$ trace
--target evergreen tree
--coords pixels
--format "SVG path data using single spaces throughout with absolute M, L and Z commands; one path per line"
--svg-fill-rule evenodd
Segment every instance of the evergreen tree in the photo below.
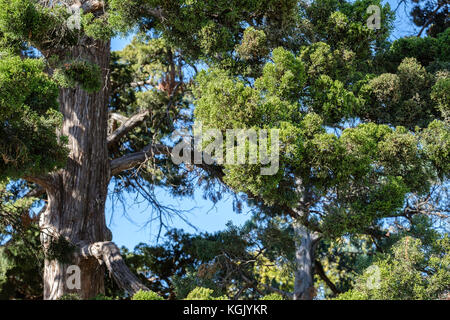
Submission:
M 335 239 L 344 235 L 378 234 L 383 218 L 404 216 L 405 201 L 410 195 L 426 196 L 433 186 L 445 183 L 448 177 L 449 135 L 447 87 L 448 77 L 448 29 L 433 40 L 424 40 L 428 47 L 436 46 L 436 51 L 427 53 L 429 60 L 423 63 L 401 47 L 419 42 L 414 38 L 402 39 L 392 44 L 386 42 L 390 29 L 389 24 L 390 10 L 387 5 L 381 10 L 385 28 L 374 33 L 366 27 L 363 12 L 367 2 L 317 1 L 303 6 L 302 17 L 310 32 L 304 36 L 305 44 L 294 51 L 279 47 L 267 56 L 259 74 L 253 77 L 244 77 L 230 68 L 216 66 L 198 74 L 194 90 L 196 119 L 202 122 L 204 130 L 218 128 L 224 135 L 227 129 L 253 129 L 257 131 L 278 127 L 280 139 L 280 168 L 275 175 L 261 176 L 261 164 L 230 165 L 225 163 L 222 180 L 237 192 L 245 194 L 248 199 L 266 212 L 289 216 L 295 233 L 296 251 L 296 266 L 294 290 L 294 299 L 312 299 L 315 295 L 313 281 L 315 256 L 321 239 Z M 251 148 L 248 144 L 245 151 L 248 159 Z M 390 56 L 397 56 L 397 61 L 385 60 Z M 255 46 L 261 41 L 251 41 Z M 253 47 L 251 51 L 262 52 Z

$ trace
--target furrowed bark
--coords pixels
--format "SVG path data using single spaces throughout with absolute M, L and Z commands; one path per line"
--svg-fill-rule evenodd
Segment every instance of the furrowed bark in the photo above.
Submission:
M 105 205 L 110 175 L 110 165 L 107 146 L 107 131 L 109 88 L 110 42 L 96 41 L 87 46 L 81 46 L 71 49 L 70 56 L 80 58 L 96 64 L 102 69 L 103 88 L 98 92 L 90 94 L 78 87 L 61 90 L 59 99 L 60 109 L 64 119 L 61 134 L 68 137 L 69 154 L 66 167 L 50 175 L 51 183 L 41 184 L 46 190 L 48 197 L 47 209 L 40 215 L 41 241 L 45 250 L 51 249 L 55 239 L 62 237 L 70 244 L 88 243 L 95 244 L 89 252 L 83 259 L 75 256 L 68 262 L 61 259 L 46 259 L 44 269 L 44 299 L 57 299 L 65 294 L 76 293 L 83 299 L 92 298 L 104 292 L 105 264 L 109 269 L 111 274 L 124 289 L 133 293 L 136 288 L 146 288 L 136 284 L 137 280 L 127 268 L 120 257 L 119 249 L 111 243 L 111 233 L 106 226 L 105 215 Z M 81 287 L 76 289 L 68 285 L 69 276 L 68 269 L 73 264 L 80 268 Z
M 71 56 L 85 59 L 100 66 L 102 73 L 103 82 L 102 90 L 96 93 L 90 94 L 78 87 L 61 90 L 59 100 L 61 112 L 64 118 L 61 134 L 68 137 L 68 147 L 70 151 L 66 167 L 53 175 L 53 187 L 47 190 L 49 200 L 47 210 L 41 215 L 40 228 L 58 237 L 63 237 L 71 243 L 77 243 L 81 241 L 95 242 L 107 240 L 107 230 L 104 212 L 109 178 L 109 169 L 108 152 L 106 147 L 107 129 L 107 106 L 109 94 L 107 75 L 107 71 L 109 67 L 110 43 L 95 42 L 90 48 L 77 47 L 72 49 Z M 69 290 L 66 285 L 68 265 L 55 260 L 45 262 L 44 279 L 44 299 L 56 299 L 67 293 L 77 293 L 84 299 L 91 298 L 104 291 L 103 286 L 104 268 L 99 266 L 95 257 L 81 261 L 78 265 L 81 270 L 81 282 L 82 288 L 78 290 Z M 51 239 L 43 232 L 42 241 L 45 249 L 51 246 Z

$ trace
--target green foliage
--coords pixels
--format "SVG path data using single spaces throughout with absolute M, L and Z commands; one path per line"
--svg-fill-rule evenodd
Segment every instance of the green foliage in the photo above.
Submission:
M 350 91 L 345 89 L 344 84 L 338 80 L 332 80 L 328 75 L 321 75 L 316 81 L 311 89 L 311 93 L 313 97 L 313 102 L 311 106 L 312 110 L 317 113 L 322 115 L 325 123 L 335 123 L 350 118 L 350 116 L 354 114 L 358 107 L 358 101 L 354 94 Z
M 58 90 L 56 84 L 43 72 L 44 64 L 42 60 L 34 59 L 23 59 L 3 53 L 0 60 L 0 146 L 0 179 L 4 179 L 6 176 L 15 177 L 31 174 L 40 174 L 62 166 L 65 162 L 66 151 L 64 147 L 65 137 L 58 138 L 55 131 L 62 123 L 61 115 L 56 111 L 57 107 Z
M 108 15 L 106 14 L 96 18 L 93 13 L 90 13 L 82 15 L 81 23 L 83 28 L 84 33 L 91 38 L 96 39 L 107 41 L 111 39 L 115 34 L 115 32 L 112 27 L 108 22 Z
M 203 1 L 107 0 L 103 9 L 82 15 L 82 30 L 70 30 L 67 21 L 70 14 L 60 3 L 47 7 L 34 0 L 0 0 L 0 62 L 0 180 L 45 174 L 64 166 L 67 155 L 64 145 L 68 138 L 56 135 L 62 119 L 58 111 L 58 91 L 77 86 L 91 94 L 100 91 L 103 82 L 102 75 L 111 76 L 109 111 L 128 118 L 138 111 L 148 110 L 149 117 L 108 150 L 112 159 L 140 151 L 146 146 L 168 140 L 175 128 L 191 124 L 193 103 L 195 117 L 208 129 L 253 129 L 257 132 L 275 128 L 280 132 L 280 161 L 278 173 L 262 177 L 260 164 L 218 166 L 222 180 L 237 193 L 242 192 L 260 215 L 242 228 L 230 226 L 222 232 L 192 236 L 176 230 L 170 233 L 168 242 L 156 246 L 138 245 L 133 252 L 122 250 L 127 261 L 142 280 L 152 278 L 149 292 L 139 292 L 132 299 L 143 300 L 184 298 L 209 300 L 229 297 L 281 299 L 279 295 L 267 295 L 269 285 L 277 290 L 292 291 L 295 266 L 292 223 L 297 215 L 307 227 L 323 236 L 317 256 L 338 288 L 345 291 L 355 283 L 355 288 L 342 296 L 365 298 L 437 298 L 448 284 L 448 239 L 436 237 L 429 224 L 405 212 L 405 200 L 413 194 L 418 197 L 426 195 L 437 181 L 447 183 L 449 168 L 449 30 L 441 12 L 437 12 L 427 37 L 409 37 L 388 43 L 394 15 L 388 4 L 370 0 L 321 0 L 309 2 L 289 0 L 207 0 Z M 34 200 L 21 199 L 2 184 L 0 234 L 11 236 L 11 241 L 0 250 L 0 286 L 5 296 L 31 297 L 36 289 L 29 255 L 20 253 L 29 237 L 37 244 L 37 232 L 11 234 Z M 192 195 L 195 191 L 190 167 L 173 165 L 161 154 L 137 174 L 131 170 L 116 180 L 116 189 L 135 190 L 135 181 L 142 189 L 165 185 L 176 196 Z M 86 55 L 72 56 L 92 46 L 107 44 L 113 35 L 136 33 L 137 37 L 123 51 L 113 53 L 109 70 L 102 70 Z M 387 217 L 407 218 L 420 241 L 400 241 L 387 253 L 404 232 L 389 237 L 380 234 Z M 65 239 L 57 238 L 51 245 L 46 258 L 68 261 L 73 249 Z M 371 275 L 361 271 L 375 264 L 383 274 L 383 286 L 373 292 L 362 285 Z M 381 7 L 382 29 L 374 31 L 367 29 L 367 7 L 374 4 Z M 423 27 L 431 11 L 420 9 L 414 13 L 415 23 Z M 201 177 L 211 195 L 212 177 Z M 385 255 L 374 255 L 373 243 L 384 250 Z M 110 119 L 112 131 L 120 125 L 120 120 Z M 111 285 L 108 294 L 124 294 Z M 12 181 L 23 191 L 30 186 Z M 39 51 L 43 58 L 37 59 L 32 51 Z M 197 74 L 192 84 L 188 83 L 192 74 Z M 26 289 L 23 278 L 33 285 Z M 244 151 L 248 158 L 249 148 L 247 144 Z M 370 233 L 372 240 L 360 233 Z
M 441 58 L 445 58 L 447 56 L 441 56 L 442 48 L 444 44 L 439 42 L 436 38 L 426 37 L 422 38 L 418 37 L 409 37 L 405 38 L 401 38 L 393 42 L 392 46 L 390 48 L 389 53 L 387 59 L 399 65 L 403 59 L 407 57 L 417 59 L 423 66 L 427 66 L 437 59 Z
M 448 177 L 450 170 L 450 127 L 448 122 L 434 120 L 427 128 L 420 132 L 420 140 L 423 145 L 423 150 L 425 154 L 430 160 L 433 164 L 437 170 L 439 175 L 441 178 Z
M 263 30 L 258 30 L 252 27 L 248 27 L 244 32 L 241 44 L 237 48 L 236 50 L 240 57 L 246 61 L 251 60 L 259 60 L 265 57 L 269 54 L 269 50 L 267 46 L 267 39 L 266 35 Z
M 443 77 L 438 80 L 432 89 L 431 98 L 436 104 L 437 108 L 440 112 L 444 120 L 448 123 L 450 122 L 450 78 L 447 74 L 447 77 Z
M 322 73 L 328 73 L 336 67 L 328 45 L 318 44 L 315 49 L 305 49 L 299 58 L 280 48 L 273 51 L 273 63 L 267 63 L 262 76 L 256 80 L 254 86 L 247 85 L 236 77 L 229 76 L 226 71 L 213 69 L 199 74 L 194 92 L 196 99 L 195 117 L 207 128 L 218 128 L 223 131 L 230 128 L 278 128 L 280 132 L 280 169 L 275 176 L 260 176 L 259 165 L 226 165 L 224 181 L 237 191 L 260 196 L 268 205 L 279 204 L 294 205 L 298 200 L 293 188 L 296 178 L 301 178 L 303 182 L 313 184 L 316 195 L 325 194 L 331 190 L 337 193 L 338 204 L 326 205 L 321 225 L 325 233 L 337 235 L 349 232 L 355 233 L 381 218 L 394 215 L 403 205 L 403 199 L 408 192 L 425 192 L 429 186 L 428 181 L 433 178 L 433 173 L 426 169 L 428 161 L 420 151 L 418 138 L 401 126 L 394 131 L 385 126 L 369 123 L 345 129 L 340 137 L 325 132 L 324 125 L 335 125 L 358 114 L 362 105 L 371 112 L 375 112 L 373 100 L 380 99 L 380 110 L 371 117 L 380 121 L 384 115 L 391 117 L 385 122 L 406 124 L 410 127 L 432 118 L 429 106 L 417 97 L 418 92 L 429 96 L 430 76 L 414 59 L 405 59 L 398 69 L 398 75 L 385 74 L 371 80 L 364 90 L 372 95 L 372 100 L 365 101 L 342 82 Z M 305 72 L 313 76 L 317 73 L 317 80 L 305 89 Z M 299 101 L 310 106 L 306 113 L 299 112 Z M 386 112 L 387 106 L 398 110 Z
M 122 251 L 128 266 L 144 280 L 146 279 L 150 289 L 158 292 L 167 299 L 185 299 L 196 287 L 201 287 L 203 291 L 214 291 L 211 297 L 227 297 L 231 298 L 255 299 L 270 292 L 262 285 L 258 287 L 258 293 L 251 288 L 240 290 L 248 284 L 248 279 L 254 279 L 255 283 L 263 283 L 282 290 L 291 290 L 293 286 L 292 271 L 286 262 L 292 257 L 293 248 L 291 239 L 285 229 L 281 228 L 275 223 L 271 223 L 266 228 L 250 221 L 244 226 L 239 228 L 229 224 L 226 230 L 212 234 L 189 235 L 178 230 L 172 230 L 167 235 L 167 241 L 160 245 L 151 246 L 142 244 L 138 245 L 132 253 L 126 250 Z M 256 246 L 265 247 L 264 254 L 254 249 Z
M 81 299 L 78 294 L 72 293 L 68 294 L 66 294 L 61 296 L 58 300 L 81 300 Z
M 44 258 L 43 253 L 40 247 L 39 230 L 35 225 L 25 231 L 13 234 L 11 238 L 6 245 L 0 247 L 0 299 L 4 300 L 13 299 L 40 299 L 42 296 L 42 286 L 43 282 L 42 275 L 42 270 Z M 2 226 L 0 226 L 0 233 L 3 233 Z M 3 221 L 5 217 L 0 217 Z
M 265 32 L 270 32 L 268 38 L 271 43 L 281 42 L 280 33 L 286 33 L 293 32 L 296 19 L 296 1 L 282 1 L 278 0 L 256 1 L 194 1 L 186 0 L 173 3 L 149 0 L 145 2 L 146 6 L 158 8 L 159 12 L 150 12 L 142 18 L 141 11 L 143 4 L 128 0 L 111 0 L 109 3 L 110 9 L 108 21 L 113 28 L 125 33 L 137 27 L 143 30 L 153 28 L 157 31 L 164 31 L 163 37 L 168 40 L 171 45 L 176 45 L 188 56 L 195 59 L 201 57 L 211 61 L 221 62 L 224 55 L 231 57 L 236 45 L 242 38 L 243 34 L 241 26 L 248 23 Z M 162 11 L 163 19 L 159 19 L 158 13 Z
M 362 103 L 360 114 L 362 118 L 372 121 L 376 121 L 397 126 L 401 125 L 412 129 L 416 126 L 425 127 L 434 119 L 439 116 L 436 108 L 433 108 L 431 98 L 432 75 L 428 73 L 422 65 L 414 58 L 405 58 L 398 67 L 396 74 L 385 73 L 366 81 L 366 84 L 361 86 L 359 96 Z
M 214 290 L 206 288 L 201 287 L 197 287 L 191 291 L 187 296 L 185 300 L 228 300 L 227 296 L 214 297 Z
M 267 295 L 259 299 L 260 300 L 284 300 L 282 296 L 280 294 L 276 293 L 272 293 L 272 294 Z
M 70 15 L 64 7 L 57 5 L 53 8 L 49 8 L 42 6 L 31 0 L 0 0 L 0 31 L 13 39 L 18 39 L 31 42 L 33 45 L 42 50 L 47 50 L 55 46 L 68 46 L 75 45 L 78 40 L 78 32 L 70 30 L 67 23 L 67 19 Z
M 50 260 L 56 260 L 60 262 L 68 264 L 73 261 L 73 255 L 76 249 L 76 246 L 72 244 L 68 241 L 62 237 L 52 238 L 49 245 L 45 253 L 46 259 Z
M 155 280 L 148 284 L 149 288 L 154 291 L 162 294 L 165 298 L 174 299 L 178 292 L 174 292 L 176 288 L 176 279 L 184 277 L 189 267 L 197 267 L 195 253 L 190 246 L 191 236 L 176 230 L 166 233 L 168 240 L 163 244 L 151 246 L 142 243 L 136 246 L 132 253 L 122 248 L 122 253 L 129 267 L 144 280 L 151 278 Z
M 359 300 L 363 299 L 378 300 L 398 300 L 433 299 L 444 298 L 450 284 L 450 262 L 449 258 L 450 242 L 447 235 L 438 239 L 431 250 L 423 245 L 420 240 L 410 237 L 406 237 L 397 242 L 393 247 L 391 253 L 387 255 L 381 255 L 370 268 L 365 271 L 357 280 L 355 288 L 339 296 L 338 299 L 345 300 Z
M 131 300 L 164 300 L 163 297 L 152 291 L 145 291 L 141 290 L 137 292 L 132 296 Z
M 94 93 L 100 90 L 102 84 L 101 71 L 98 65 L 90 63 L 91 62 L 80 60 L 77 60 L 65 63 L 64 63 L 62 67 L 55 70 L 53 78 L 60 86 L 65 87 L 73 87 L 78 84 L 84 90 L 89 93 Z

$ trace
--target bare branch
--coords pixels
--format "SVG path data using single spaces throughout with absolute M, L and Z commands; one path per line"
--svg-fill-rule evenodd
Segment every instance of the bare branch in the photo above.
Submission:
M 40 197 L 46 193 L 46 190 L 43 188 L 39 186 L 38 187 L 31 190 L 24 196 L 27 197 L 34 198 L 38 198 Z
M 431 15 L 426 22 L 425 22 L 417 36 L 418 37 L 420 37 L 421 36 L 423 32 L 428 26 L 432 21 L 434 17 L 439 10 L 445 3 L 445 2 L 441 3 L 438 3 L 437 7 L 435 9 L 431 14 Z
M 130 119 L 120 114 L 116 113 L 112 113 L 109 115 L 111 120 L 114 120 L 120 122 L 122 124 L 129 120 Z
M 128 170 L 137 166 L 157 155 L 163 155 L 170 156 L 172 153 L 172 149 L 166 146 L 159 144 L 155 145 L 149 145 L 142 151 L 123 156 L 123 157 L 111 160 L 111 176 L 116 175 L 123 171 Z M 213 164 L 209 165 L 202 161 L 196 165 L 194 160 L 195 154 L 195 149 L 191 154 L 191 159 L 190 163 L 195 165 L 194 166 L 203 170 L 211 176 L 219 180 L 222 184 L 226 186 L 226 184 L 223 179 L 225 175 L 223 171 L 223 167 L 218 165 Z M 317 224 L 305 218 L 301 219 L 301 220 L 304 225 L 314 232 L 315 237 L 317 240 L 322 232 Z M 279 206 L 283 211 L 294 219 L 298 219 L 301 218 L 294 209 L 286 205 Z M 263 201 L 260 196 L 253 194 L 248 194 L 249 198 L 259 201 Z
M 143 149 L 142 151 L 134 153 L 115 159 L 111 160 L 111 177 L 123 171 L 128 170 L 137 166 L 150 159 L 156 155 L 171 155 L 171 149 L 166 146 L 159 144 L 150 145 Z
M 147 110 L 142 111 L 135 115 L 131 117 L 107 138 L 107 144 L 109 148 L 117 142 L 129 132 L 144 122 L 147 117 L 149 116 L 150 112 L 151 111 L 147 109 Z
M 149 289 L 129 270 L 120 254 L 119 248 L 112 242 L 97 242 L 92 244 L 80 243 L 80 256 L 84 258 L 94 257 L 98 260 L 100 264 L 105 264 L 108 270 L 118 286 L 126 291 L 131 295 L 140 290 L 148 291 Z
M 43 188 L 44 189 L 51 189 L 53 186 L 54 181 L 51 175 L 45 175 L 41 176 L 25 176 L 23 179 L 36 184 Z

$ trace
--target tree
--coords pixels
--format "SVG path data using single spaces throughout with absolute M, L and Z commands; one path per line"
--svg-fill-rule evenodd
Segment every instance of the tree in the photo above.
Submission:
M 145 280 L 150 282 L 149 288 L 154 291 L 169 299 L 184 299 L 193 290 L 198 287 L 207 288 L 213 291 L 216 296 L 224 295 L 232 299 L 257 299 L 274 292 L 289 297 L 290 293 L 285 290 L 285 283 L 290 283 L 290 272 L 285 272 L 290 269 L 283 266 L 280 252 L 285 251 L 284 247 L 294 247 L 289 238 L 282 235 L 282 231 L 274 226 L 258 227 L 254 222 L 250 221 L 242 227 L 238 227 L 228 224 L 225 230 L 211 234 L 207 233 L 192 235 L 185 233 L 180 230 L 170 230 L 166 235 L 167 239 L 162 245 L 154 245 L 138 244 L 132 253 L 123 249 L 123 255 L 128 265 Z
M 193 193 L 195 180 L 203 183 L 207 195 L 214 200 L 219 196 L 211 187 L 216 180 L 238 192 L 243 192 L 249 201 L 271 216 L 288 215 L 295 233 L 297 264 L 293 298 L 312 298 L 314 255 L 320 239 L 337 237 L 343 234 L 374 233 L 381 218 L 403 214 L 406 196 L 411 194 L 426 195 L 431 186 L 448 178 L 449 149 L 448 98 L 448 31 L 443 32 L 434 40 L 424 40 L 431 51 L 423 55 L 428 62 L 406 55 L 408 45 L 420 47 L 411 39 L 398 46 L 387 41 L 393 16 L 388 5 L 382 8 L 382 29 L 373 32 L 366 27 L 368 1 L 316 1 L 312 3 L 287 0 L 241 1 L 76 0 L 55 1 L 39 0 L 0 0 L 0 133 L 0 179 L 21 187 L 20 202 L 32 195 L 45 203 L 39 215 L 39 227 L 44 254 L 44 299 L 55 299 L 75 292 L 82 298 L 92 298 L 104 292 L 105 267 L 120 288 L 131 295 L 146 288 L 125 264 L 106 224 L 104 211 L 109 184 L 115 191 L 133 191 L 141 193 L 154 209 L 163 227 L 165 215 L 183 213 L 159 203 L 153 192 L 155 187 L 164 186 L 175 196 L 188 196 Z M 169 159 L 176 141 L 169 139 L 176 128 L 185 125 L 190 129 L 194 104 L 196 118 L 207 127 L 221 130 L 243 128 L 280 129 L 281 146 L 280 169 L 274 176 L 260 176 L 260 165 L 235 166 L 203 163 L 175 164 Z M 115 35 L 137 33 L 131 45 L 121 52 L 111 54 L 110 41 Z M 66 285 L 68 267 L 77 265 L 81 271 L 81 289 L 69 289 Z M 389 63 L 383 58 L 392 54 L 398 59 Z
M 436 37 L 436 35 L 445 31 L 450 26 L 449 13 L 449 3 L 445 0 L 418 0 L 414 1 L 400 0 L 397 8 L 403 4 L 412 7 L 410 13 L 413 23 L 421 29 L 416 36 L 420 37 L 426 30 L 426 34 L 431 37 Z
M 33 202 L 32 198 L 20 199 L 20 192 L 23 186 L 18 185 L 14 185 L 7 187 L 7 184 L 0 183 L 0 294 L 0 299 L 40 299 L 42 296 L 42 270 L 44 258 L 40 245 L 39 236 L 39 230 L 37 226 L 35 215 L 30 215 L 30 207 Z
M 382 9 L 384 29 L 374 33 L 366 28 L 362 7 L 366 9 L 367 2 L 317 1 L 302 7 L 302 20 L 308 27 L 304 45 L 292 50 L 277 47 L 266 59 L 260 73 L 247 78 L 227 68 L 217 67 L 198 73 L 195 90 L 195 118 L 203 123 L 204 130 L 217 128 L 225 135 L 227 129 L 252 129 L 258 131 L 269 128 L 278 128 L 280 139 L 280 168 L 276 175 L 260 176 L 261 164 L 230 165 L 225 163 L 222 180 L 234 190 L 243 194 L 261 209 L 274 215 L 283 214 L 289 217 L 295 231 L 296 263 L 294 299 L 310 299 L 314 297 L 313 279 L 316 251 L 321 239 L 334 239 L 343 235 L 378 234 L 383 218 L 401 216 L 409 195 L 426 196 L 433 186 L 445 183 L 448 176 L 449 125 L 447 115 L 448 103 L 444 89 L 448 80 L 448 55 L 440 55 L 448 46 L 447 30 L 438 41 L 426 42 L 441 48 L 429 57 L 434 65 L 423 65 L 414 58 L 402 55 L 396 64 L 379 58 L 401 52 L 395 42 L 391 45 L 386 42 L 391 14 L 388 5 Z M 251 147 L 249 141 L 244 152 L 248 160 Z M 403 40 L 413 44 L 416 39 Z M 251 47 L 254 52 L 260 52 L 257 47 Z M 261 41 L 251 41 L 256 46 Z
M 105 265 L 119 286 L 131 294 L 145 288 L 125 265 L 106 225 L 104 211 L 110 181 L 116 182 L 117 187 L 138 190 L 146 195 L 160 214 L 164 211 L 148 191 L 153 186 L 176 180 L 177 186 L 173 193 L 189 193 L 182 170 L 164 163 L 171 151 L 159 142 L 170 133 L 178 120 L 183 119 L 182 110 L 187 105 L 182 101 L 187 88 L 182 68 L 201 60 L 207 62 L 219 61 L 232 51 L 243 35 L 242 25 L 249 24 L 265 29 L 272 43 L 285 41 L 280 35 L 288 35 L 295 19 L 296 1 L 181 1 L 83 0 L 79 1 L 13 0 L 0 0 L 0 23 L 3 51 L 0 67 L 1 109 L 1 147 L 0 174 L 2 178 L 23 179 L 41 189 L 47 202 L 44 211 L 40 213 L 39 224 L 44 252 L 49 251 L 53 243 L 60 243 L 70 261 L 46 258 L 44 270 L 44 299 L 54 299 L 75 292 L 83 298 L 89 298 L 103 292 Z M 137 29 L 146 35 L 151 48 L 139 62 L 120 60 L 110 53 L 110 38 L 120 33 L 127 33 Z M 81 289 L 69 290 L 65 284 L 68 265 L 77 265 L 81 271 Z M 149 158 L 155 163 L 156 168 L 149 165 Z M 114 179 L 122 174 L 124 179 Z
M 432 246 L 427 246 L 418 239 L 406 236 L 397 242 L 393 247 L 390 253 L 378 256 L 375 262 L 359 276 L 353 289 L 339 296 L 338 299 L 365 300 L 371 299 L 396 300 L 402 299 L 407 300 L 423 300 L 448 299 L 448 288 L 450 284 L 450 280 L 448 254 L 450 249 L 448 235 L 436 239 Z

